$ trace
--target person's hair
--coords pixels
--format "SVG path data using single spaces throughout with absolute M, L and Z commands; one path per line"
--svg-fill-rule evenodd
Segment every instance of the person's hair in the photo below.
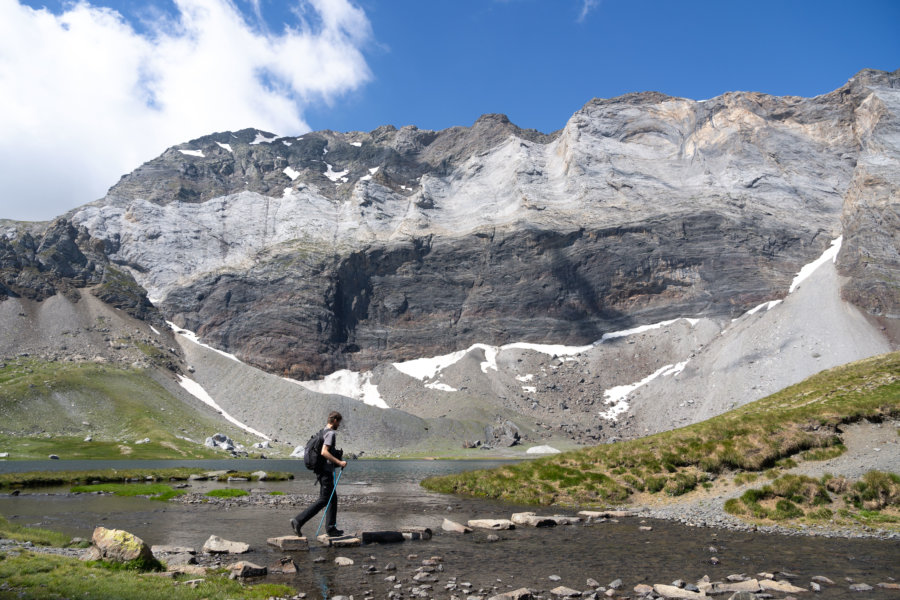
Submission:
M 332 424 L 333 425 L 342 421 L 342 415 L 336 411 L 332 411 L 328 416 L 327 420 L 328 424 Z

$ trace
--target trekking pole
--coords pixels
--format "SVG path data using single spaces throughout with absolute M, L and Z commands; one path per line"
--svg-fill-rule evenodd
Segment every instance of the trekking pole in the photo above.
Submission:
M 318 538 L 319 532 L 327 514 L 328 508 L 333 497 L 336 491 L 336 488 L 342 474 L 343 470 L 342 467 L 335 480 L 332 492 L 327 503 L 321 520 L 316 533 L 316 538 Z

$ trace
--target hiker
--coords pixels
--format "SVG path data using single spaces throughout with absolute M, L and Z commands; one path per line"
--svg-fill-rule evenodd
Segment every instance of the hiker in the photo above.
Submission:
M 335 492 L 335 485 L 334 474 L 335 466 L 342 468 L 346 467 L 347 462 L 340 459 L 343 453 L 335 448 L 336 440 L 336 431 L 342 422 L 342 416 L 338 411 L 333 411 L 328 415 L 326 427 L 321 433 L 322 441 L 320 457 L 314 470 L 320 489 L 320 493 L 318 499 L 304 511 L 290 520 L 291 526 L 297 536 L 302 537 L 301 527 L 327 505 L 326 518 L 326 535 L 333 537 L 340 536 L 344 532 L 336 528 L 337 506 L 337 496 Z

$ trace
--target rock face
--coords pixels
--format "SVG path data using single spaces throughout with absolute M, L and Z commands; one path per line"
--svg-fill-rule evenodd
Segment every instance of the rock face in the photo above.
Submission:
M 514 341 L 584 344 L 611 330 L 686 315 L 730 317 L 781 295 L 795 273 L 843 231 L 847 250 L 840 258 L 845 297 L 875 315 L 890 319 L 899 315 L 897 220 L 890 203 L 897 190 L 899 75 L 865 70 L 834 93 L 809 99 L 734 92 L 702 103 L 649 92 L 590 102 L 553 136 L 519 129 L 502 116 L 486 115 L 470 127 L 437 132 L 384 127 L 368 133 L 319 132 L 292 139 L 251 130 L 211 135 L 171 149 L 120 180 L 105 199 L 74 212 L 71 222 L 101 243 L 113 263 L 129 271 L 171 320 L 202 335 L 209 342 L 267 370 L 307 379 L 345 367 L 361 369 L 385 362 L 439 354 L 480 342 L 499 344 Z

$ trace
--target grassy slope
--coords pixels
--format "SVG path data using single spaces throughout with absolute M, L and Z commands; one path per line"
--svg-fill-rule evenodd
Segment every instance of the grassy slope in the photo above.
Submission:
M 243 442 L 247 441 L 221 421 L 193 409 L 174 397 L 144 371 L 94 363 L 53 363 L 23 359 L 0 368 L 0 452 L 9 452 L 11 459 L 44 459 L 52 453 L 66 459 L 167 458 L 222 458 L 222 453 L 205 448 L 201 441 L 219 430 Z M 177 436 L 190 438 L 200 443 L 191 443 Z M 134 444 L 148 437 L 151 443 Z M 89 433 L 94 439 L 90 442 L 83 441 Z
M 468 494 L 531 504 L 606 505 L 628 502 L 638 491 L 675 496 L 688 492 L 707 479 L 721 476 L 763 471 L 811 449 L 830 448 L 839 444 L 836 426 L 863 419 L 900 418 L 900 351 L 823 372 L 773 395 L 701 423 L 636 440 L 584 449 L 488 471 L 478 471 L 424 480 L 423 486 L 434 491 Z

